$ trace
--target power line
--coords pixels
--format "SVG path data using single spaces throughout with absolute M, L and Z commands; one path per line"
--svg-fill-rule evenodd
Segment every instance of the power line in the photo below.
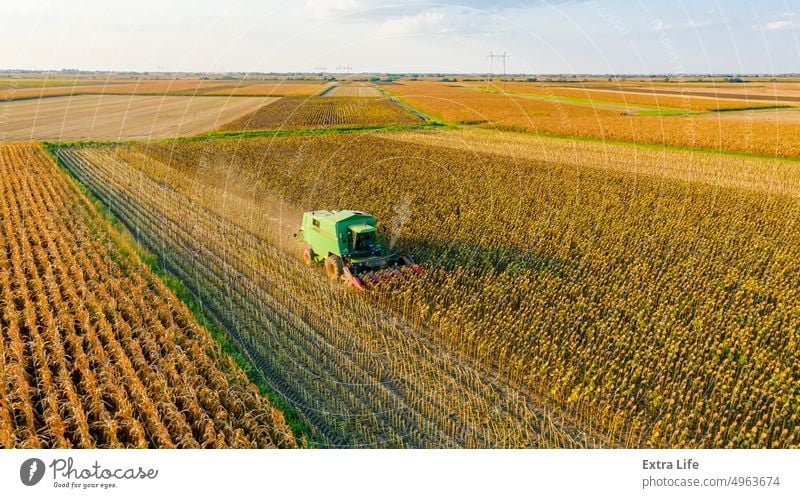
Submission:
M 505 50 L 502 54 L 496 54 L 491 51 L 487 57 L 490 63 L 489 72 L 487 76 L 487 89 L 488 91 L 491 80 L 493 72 L 493 65 L 494 59 L 502 59 L 503 75 L 503 81 L 506 77 L 506 60 L 510 58 L 510 54 L 508 56 Z M 505 89 L 505 80 L 504 82 L 504 91 Z

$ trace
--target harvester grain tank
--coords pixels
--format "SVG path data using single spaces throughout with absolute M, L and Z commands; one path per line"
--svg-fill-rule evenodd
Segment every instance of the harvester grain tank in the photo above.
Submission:
M 412 261 L 409 256 L 390 252 L 385 242 L 383 227 L 379 227 L 374 216 L 360 211 L 348 210 L 331 211 L 319 210 L 304 213 L 300 229 L 295 236 L 308 244 L 303 254 L 303 260 L 307 265 L 323 262 L 326 274 L 333 279 L 344 279 L 360 290 L 371 288 L 387 278 L 404 278 L 410 275 L 420 275 L 424 273 L 422 269 Z

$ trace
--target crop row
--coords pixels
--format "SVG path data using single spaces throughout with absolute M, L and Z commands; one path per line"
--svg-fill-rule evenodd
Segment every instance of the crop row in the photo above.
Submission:
M 369 296 L 380 308 L 397 311 L 439 347 L 495 373 L 530 396 L 548 399 L 592 434 L 604 433 L 628 446 L 787 447 L 800 445 L 800 307 L 797 292 L 800 282 L 800 235 L 795 224 L 799 214 L 793 170 L 764 161 L 763 167 L 728 156 L 654 154 L 639 172 L 639 148 L 611 147 L 614 162 L 631 164 L 630 170 L 579 160 L 584 148 L 593 155 L 595 144 L 572 143 L 563 148 L 548 148 L 547 140 L 529 139 L 528 146 L 548 153 L 508 155 L 501 134 L 477 147 L 460 147 L 465 136 L 443 132 L 414 135 L 329 136 L 165 144 L 136 148 L 194 180 L 196 186 L 226 188 L 228 193 L 269 191 L 304 209 L 358 208 L 374 213 L 388 225 L 398 250 L 410 252 L 428 271 L 427 276 Z M 765 174 L 764 180 L 735 182 L 738 172 Z M 452 139 L 436 145 L 439 134 Z
M 440 353 L 391 314 L 383 312 L 352 293 L 339 288 L 242 226 L 264 215 L 255 205 L 241 213 L 236 224 L 224 216 L 229 196 L 221 189 L 201 188 L 202 194 L 195 193 L 192 179 L 176 173 L 160 162 L 124 150 L 118 155 L 114 148 L 60 150 L 59 155 L 65 165 L 100 197 L 142 243 L 158 254 L 163 265 L 187 284 L 208 312 L 227 328 L 276 389 L 283 393 L 317 431 L 316 437 L 327 446 L 496 447 L 587 445 L 587 441 L 554 426 L 547 412 L 531 405 L 509 388 L 496 385 L 477 370 Z
M 226 124 L 222 129 L 228 130 L 313 128 L 335 126 L 369 126 L 418 123 L 419 119 L 387 98 L 365 97 L 338 97 L 334 98 L 318 97 L 285 97 L 273 103 L 266 105 L 251 113 Z
M 224 354 L 188 311 L 138 259 L 120 237 L 37 144 L 11 144 L 0 148 L 0 344 L 0 447 L 293 447 L 297 445 L 281 414 L 267 403 L 231 359 Z

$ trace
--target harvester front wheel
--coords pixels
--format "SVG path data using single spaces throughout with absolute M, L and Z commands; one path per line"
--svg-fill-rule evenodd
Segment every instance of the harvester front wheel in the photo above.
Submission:
M 303 260 L 306 265 L 311 266 L 314 262 L 314 255 L 313 251 L 309 248 L 307 248 L 303 253 Z
M 325 266 L 326 274 L 332 279 L 336 279 L 341 277 L 343 273 L 343 261 L 339 256 L 331 255 L 326 258 L 325 262 Z

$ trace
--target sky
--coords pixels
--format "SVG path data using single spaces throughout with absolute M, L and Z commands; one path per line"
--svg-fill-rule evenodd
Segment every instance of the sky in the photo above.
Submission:
M 800 73 L 800 3 L 795 0 L 684 0 L 662 1 L 636 0 L 521 0 L 517 1 L 441 0 L 437 2 L 366 0 L 234 0 L 222 1 L 200 0 L 0 0 L 0 69 L 55 70 L 68 67 L 84 70 L 193 72 L 311 72 L 349 67 L 351 72 L 400 73 L 486 73 L 490 68 L 489 53 L 506 54 L 507 73 L 546 74 L 661 74 Z M 502 59 L 494 58 L 492 72 L 502 73 Z

